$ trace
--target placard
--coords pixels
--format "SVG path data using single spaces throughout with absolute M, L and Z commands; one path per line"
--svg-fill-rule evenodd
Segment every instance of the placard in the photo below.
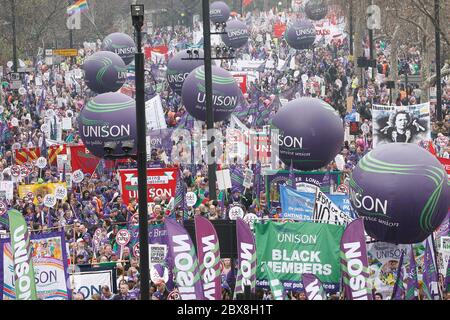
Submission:
M 47 165 L 47 159 L 43 157 L 41 157 L 36 160 L 36 166 L 40 169 L 44 169 Z
M 219 172 L 218 170 L 216 174 L 217 178 L 218 187 L 220 191 L 230 189 L 232 188 L 231 177 L 230 170 L 228 169 L 220 171 Z
M 237 220 L 237 218 L 243 218 L 244 216 L 244 211 L 241 207 L 237 206 L 233 207 L 229 210 L 229 216 L 230 220 Z
M 197 195 L 193 192 L 189 192 L 187 193 L 186 194 L 186 203 L 188 207 L 192 207 L 196 204 L 198 199 Z
M 84 179 L 84 173 L 80 170 L 75 170 L 77 171 L 73 172 L 72 177 L 72 181 L 75 183 L 81 183 Z
M 55 195 L 49 194 L 47 194 L 44 198 L 44 206 L 51 208 L 55 206 L 57 202 Z
M 62 185 L 58 185 L 55 190 L 55 198 L 58 200 L 62 200 L 66 198 L 67 196 L 67 189 L 66 187 Z

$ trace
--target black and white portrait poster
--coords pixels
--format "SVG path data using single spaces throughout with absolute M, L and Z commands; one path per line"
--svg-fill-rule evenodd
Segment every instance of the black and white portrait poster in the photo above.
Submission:
M 424 103 L 424 104 L 405 106 L 390 106 L 374 105 L 372 110 L 373 122 L 373 140 L 374 148 L 378 145 L 393 143 L 418 143 L 421 141 L 431 139 L 430 117 L 430 103 Z

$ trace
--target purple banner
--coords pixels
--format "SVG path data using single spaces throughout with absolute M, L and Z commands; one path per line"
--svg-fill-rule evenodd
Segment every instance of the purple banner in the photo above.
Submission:
M 196 239 L 199 265 L 200 265 L 200 274 L 203 285 L 205 300 L 221 300 L 221 276 L 220 249 L 218 237 L 215 228 L 209 220 L 203 217 L 197 215 L 195 218 Z
M 403 280 L 404 276 L 403 267 L 404 256 L 404 252 L 402 252 L 397 271 L 397 277 L 395 282 L 392 296 L 391 300 L 404 300 L 405 296 L 405 290 Z
M 321 281 L 313 274 L 306 273 L 302 275 L 302 280 L 303 286 L 307 296 L 308 300 L 327 300 L 327 297 Z
M 345 297 L 349 300 L 373 300 L 371 290 L 368 285 L 369 273 L 366 243 L 363 220 L 360 218 L 350 223 L 345 230 L 341 240 L 341 258 L 342 274 L 344 285 Z
M 239 217 L 236 222 L 237 236 L 238 262 L 238 270 L 234 295 L 235 299 L 237 294 L 245 293 L 245 286 L 250 286 L 252 293 L 255 293 L 256 283 L 256 248 L 254 236 L 248 224 L 241 219 Z
M 202 284 L 200 277 L 198 262 L 193 243 L 186 229 L 174 220 L 166 218 L 165 225 L 167 232 L 170 261 L 173 263 L 173 268 L 179 292 L 182 300 L 205 300 L 204 296 Z
M 424 260 L 423 285 L 423 289 L 427 300 L 435 300 L 438 295 L 439 297 L 438 286 L 438 279 L 434 256 L 432 247 L 433 247 L 432 241 L 431 234 L 426 240 L 426 246 Z

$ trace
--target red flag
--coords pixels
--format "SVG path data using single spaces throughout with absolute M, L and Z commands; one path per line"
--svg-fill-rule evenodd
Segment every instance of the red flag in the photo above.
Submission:
M 431 153 L 435 156 L 437 156 L 437 154 L 433 144 L 434 143 L 430 141 L 429 144 L 428 143 L 430 153 Z
M 70 146 L 71 161 L 72 171 L 80 170 L 86 174 L 92 174 L 96 169 L 100 161 L 100 159 L 91 154 L 87 148 L 83 145 L 78 145 L 76 146 Z
M 19 149 L 15 150 L 15 161 L 16 165 L 22 165 L 30 161 L 34 161 L 38 159 L 40 156 L 40 148 L 22 148 L 24 149 Z
M 48 156 L 48 161 L 50 165 L 56 165 L 57 163 L 57 156 L 60 155 L 66 155 L 67 153 L 67 149 L 66 145 L 54 145 L 49 147 Z
M 243 7 L 245 7 L 251 4 L 253 0 L 244 0 L 243 3 Z
M 450 175 L 450 159 L 438 157 L 438 160 L 443 164 L 448 175 Z

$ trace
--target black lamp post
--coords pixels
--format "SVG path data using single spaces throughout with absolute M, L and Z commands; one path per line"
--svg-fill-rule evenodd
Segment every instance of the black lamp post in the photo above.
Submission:
M 15 0 L 11 0 L 11 5 L 12 23 L 13 43 L 13 64 L 14 62 L 13 69 L 16 74 L 18 66 L 17 68 L 18 63 L 17 56 L 17 44 L 16 25 L 16 11 Z
M 435 27 L 436 59 L 436 89 L 437 97 L 436 110 L 437 120 L 439 124 L 443 121 L 442 108 L 442 98 L 441 75 L 441 53 L 440 30 L 440 0 L 435 0 L 434 4 L 435 18 Z
M 136 40 L 137 52 L 135 56 L 136 90 L 136 106 L 137 140 L 137 151 L 138 181 L 139 216 L 140 271 L 141 279 L 140 284 L 141 300 L 149 300 L 149 281 L 150 283 L 149 266 L 148 233 L 148 218 L 147 195 L 147 161 L 146 138 L 145 98 L 145 76 L 144 55 L 142 51 L 142 35 L 141 31 L 144 24 L 144 5 L 131 5 L 131 12 L 133 24 L 136 34 Z

